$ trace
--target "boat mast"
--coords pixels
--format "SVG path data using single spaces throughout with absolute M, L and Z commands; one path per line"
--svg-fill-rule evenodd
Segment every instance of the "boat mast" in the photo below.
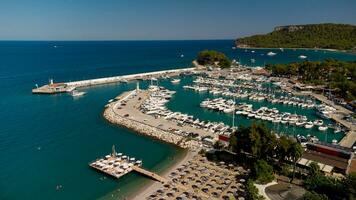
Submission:
M 112 149 L 112 156 L 116 156 L 115 144 L 114 146 L 113 144 Z
M 236 110 L 235 101 L 235 95 L 233 99 L 234 100 L 233 107 L 233 114 L 232 125 L 232 129 L 236 128 L 235 127 L 235 121 L 234 123 L 235 119 L 235 108 Z

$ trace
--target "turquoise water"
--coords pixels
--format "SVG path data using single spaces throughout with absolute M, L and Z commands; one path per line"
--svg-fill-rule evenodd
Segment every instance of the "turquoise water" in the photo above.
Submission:
M 207 98 L 211 99 L 221 97 L 221 96 L 209 94 L 208 92 L 202 92 L 198 93 L 191 90 L 188 90 L 181 88 L 185 85 L 192 85 L 194 77 L 190 76 L 182 77 L 180 84 L 170 84 L 169 81 L 163 81 L 161 84 L 172 90 L 176 90 L 177 92 L 166 106 L 173 111 L 177 111 L 192 115 L 202 120 L 222 122 L 231 126 L 233 118 L 232 114 L 222 113 L 205 109 L 200 107 L 200 103 Z M 265 122 L 267 126 L 279 133 L 291 135 L 291 136 L 302 135 L 306 136 L 310 135 L 318 137 L 322 141 L 326 141 L 331 143 L 333 139 L 340 140 L 344 135 L 342 132 L 334 133 L 333 128 L 323 132 L 319 130 L 315 127 L 311 129 L 306 129 L 302 127 L 291 126 L 287 126 L 280 124 L 276 124 L 259 120 L 252 120 L 240 115 L 235 115 L 235 126 L 248 126 L 253 122 Z M 264 106 L 270 108 L 276 108 L 281 112 L 287 112 L 300 115 L 305 115 L 309 121 L 313 121 L 316 119 L 322 119 L 315 115 L 315 110 L 311 109 L 303 109 L 295 106 L 291 106 L 280 104 L 273 104 L 266 101 L 257 102 L 246 99 L 236 99 L 236 102 L 243 103 L 252 104 L 254 110 Z M 323 119 L 325 125 L 333 122 Z
M 88 163 L 96 158 L 104 155 L 111 151 L 111 147 L 114 143 L 119 151 L 144 160 L 144 168 L 159 170 L 174 161 L 174 155 L 181 151 L 167 144 L 161 143 L 135 134 L 125 129 L 108 124 L 101 116 L 103 108 L 107 101 L 122 92 L 134 88 L 136 83 L 117 85 L 110 85 L 94 87 L 85 89 L 87 95 L 81 98 L 75 99 L 66 94 L 49 96 L 45 95 L 32 95 L 31 90 L 36 83 L 41 85 L 48 82 L 48 78 L 53 78 L 57 81 L 66 81 L 158 70 L 189 66 L 198 51 L 205 49 L 213 49 L 225 52 L 230 56 L 243 62 L 248 62 L 250 58 L 249 53 L 242 50 L 231 50 L 233 41 L 224 40 L 220 41 L 161 41 L 119 42 L 0 42 L 0 88 L 1 92 L 0 107 L 0 199 L 83 199 L 112 198 L 110 194 L 121 197 L 137 189 L 136 185 L 142 184 L 145 179 L 134 174 L 130 174 L 119 180 L 108 178 L 102 180 L 103 175 L 89 168 Z M 256 64 L 263 62 L 282 62 L 297 61 L 299 53 L 306 55 L 311 59 L 322 59 L 330 57 L 346 60 L 356 60 L 356 55 L 329 52 L 299 51 L 289 51 L 285 50 L 285 54 L 277 54 L 274 58 L 266 57 L 256 58 Z M 173 100 L 173 108 L 189 114 L 190 106 L 196 106 L 201 97 L 196 94 L 181 91 Z M 206 117 L 220 121 L 229 121 L 229 116 L 210 113 L 199 109 L 190 110 L 200 118 Z M 59 184 L 64 186 L 60 192 L 55 189 Z M 255 50 L 259 52 L 268 50 Z M 184 53 L 184 58 L 179 57 Z

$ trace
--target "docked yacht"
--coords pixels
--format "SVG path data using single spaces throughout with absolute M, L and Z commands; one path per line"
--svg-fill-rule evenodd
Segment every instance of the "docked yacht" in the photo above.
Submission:
M 310 129 L 311 128 L 314 126 L 313 122 L 309 121 L 307 122 L 306 122 L 304 126 L 306 129 Z
M 171 80 L 172 85 L 173 84 L 176 84 L 180 83 L 180 79 L 175 79 Z
M 317 126 L 322 126 L 323 125 L 323 121 L 321 120 L 316 120 L 312 123 Z
M 325 131 L 329 128 L 326 126 L 319 126 L 318 130 L 323 131 Z

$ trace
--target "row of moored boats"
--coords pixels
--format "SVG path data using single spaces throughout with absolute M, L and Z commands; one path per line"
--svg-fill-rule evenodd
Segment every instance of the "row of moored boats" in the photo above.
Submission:
M 141 104 L 140 109 L 143 113 L 157 117 L 160 117 L 170 121 L 173 121 L 179 125 L 179 126 L 188 125 L 192 127 L 202 129 L 210 132 L 216 134 L 223 134 L 228 135 L 232 133 L 232 127 L 228 126 L 223 123 L 202 121 L 202 120 L 195 118 L 191 115 L 185 114 L 183 113 L 170 111 L 165 105 L 169 100 L 175 92 L 174 91 L 170 91 L 164 88 L 156 86 L 150 86 L 149 90 L 150 92 L 149 97 Z
M 274 123 L 280 123 L 286 125 L 292 125 L 309 129 L 316 127 L 321 131 L 325 131 L 330 127 L 324 124 L 323 120 L 319 119 L 312 121 L 307 119 L 307 117 L 303 115 L 299 115 L 286 112 L 280 112 L 278 109 L 274 108 L 261 107 L 257 110 L 253 110 L 252 104 L 241 103 L 236 106 L 234 101 L 230 99 L 228 100 L 221 98 L 211 99 L 207 99 L 200 104 L 201 107 L 221 112 L 227 113 L 231 113 L 235 112 L 235 114 L 244 116 L 249 118 L 253 118 L 261 120 L 268 121 Z M 340 132 L 341 128 L 337 126 L 332 128 L 335 128 L 335 132 Z

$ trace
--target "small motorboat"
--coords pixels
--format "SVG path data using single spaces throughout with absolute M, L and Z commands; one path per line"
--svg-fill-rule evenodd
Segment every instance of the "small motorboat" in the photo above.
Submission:
M 298 58 L 302 59 L 306 59 L 308 57 L 304 55 L 300 55 Z
M 175 79 L 171 80 L 171 83 L 176 84 L 180 83 L 180 79 Z
M 312 123 L 317 126 L 322 126 L 323 125 L 323 121 L 321 120 L 316 120 Z
M 310 121 L 306 123 L 304 127 L 307 129 L 309 129 L 313 127 L 314 126 L 313 122 Z
M 319 126 L 318 130 L 321 131 L 325 131 L 329 128 L 326 126 Z
M 270 56 L 275 56 L 277 54 L 275 53 L 271 51 L 272 52 L 268 52 L 267 55 Z
M 72 90 L 74 91 L 71 91 L 70 95 L 71 93 L 71 96 L 76 97 L 82 96 L 86 94 L 86 92 L 76 90 Z

